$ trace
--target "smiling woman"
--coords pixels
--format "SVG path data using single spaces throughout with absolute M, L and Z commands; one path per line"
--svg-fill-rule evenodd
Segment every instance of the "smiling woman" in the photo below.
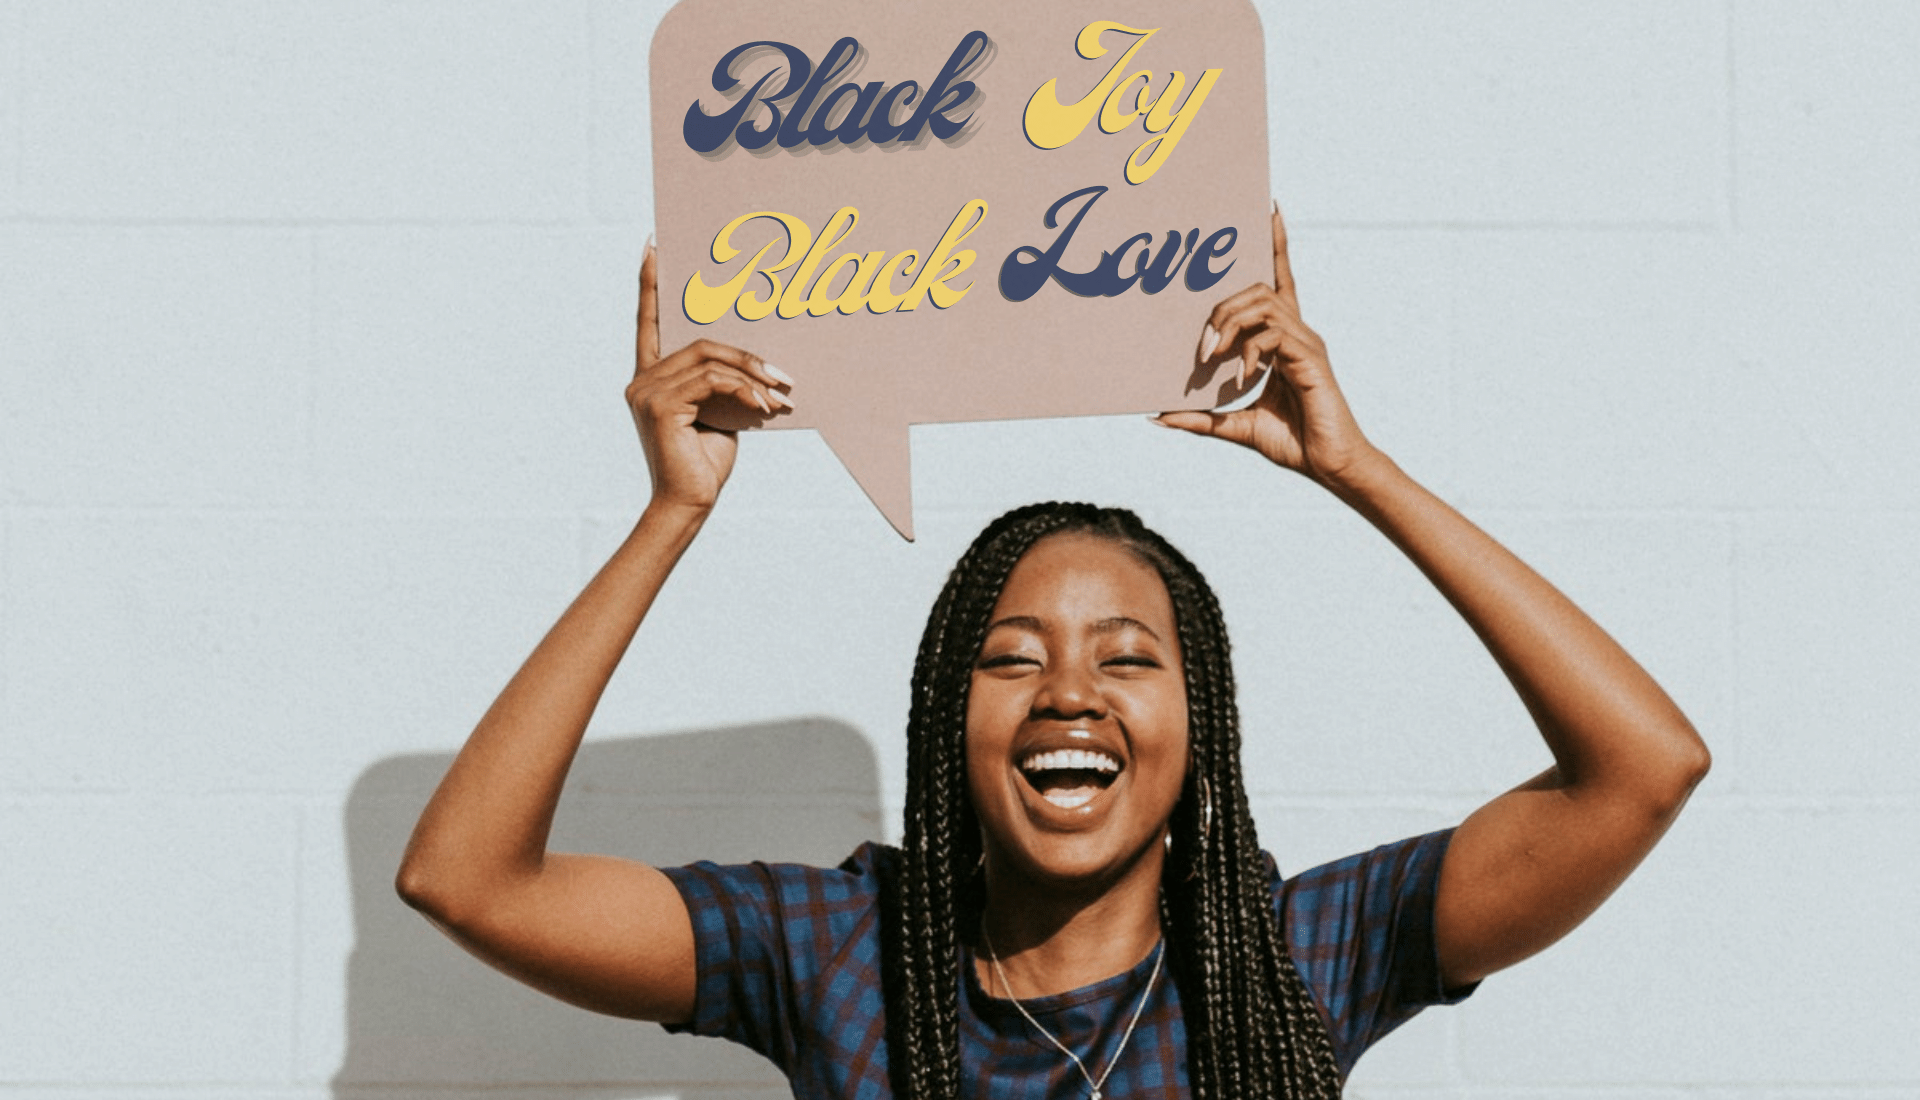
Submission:
M 990 893 L 995 898 L 1037 890 L 1043 898 L 1076 885 L 1107 892 L 1136 877 L 1157 891 L 1164 830 L 1187 770 L 1188 738 L 1184 673 L 1171 601 L 1157 571 L 1123 543 L 1077 533 L 1052 535 L 1031 548 L 1006 578 L 970 679 L 965 739 L 969 792 L 981 823 Z
M 736 438 L 697 424 L 699 405 L 723 396 L 758 409 L 791 404 L 787 376 L 747 352 L 705 341 L 660 355 L 652 252 L 643 264 L 636 376 L 628 390 L 654 493 L 633 532 L 529 658 L 476 728 L 422 815 L 399 873 L 400 894 L 476 955 L 530 984 L 585 1007 L 742 1042 L 773 1059 L 801 1097 L 1334 1097 L 1362 1051 L 1426 1006 L 1463 998 L 1480 978 L 1549 946 L 1593 911 L 1654 846 L 1708 767 L 1705 746 L 1660 687 L 1587 616 L 1526 565 L 1403 473 L 1354 424 L 1317 336 L 1300 319 L 1281 221 L 1274 215 L 1274 283 L 1254 285 L 1216 305 L 1197 343 L 1199 366 L 1269 372 L 1262 396 L 1238 412 L 1164 414 L 1165 426 L 1239 443 L 1333 491 L 1400 547 L 1475 630 L 1535 720 L 1555 765 L 1474 812 L 1457 828 L 1384 846 L 1283 880 L 1259 844 L 1241 773 L 1239 721 L 1222 612 L 1199 570 L 1129 512 L 1077 504 L 1034 504 L 994 520 L 956 565 L 927 620 L 913 679 L 904 839 L 898 849 L 868 843 L 836 869 L 764 864 L 665 868 L 546 851 L 563 780 L 601 693 L 676 561 L 701 528 L 732 468 Z

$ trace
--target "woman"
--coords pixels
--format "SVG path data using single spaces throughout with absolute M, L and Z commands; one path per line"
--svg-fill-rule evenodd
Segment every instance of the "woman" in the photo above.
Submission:
M 400 894 L 482 959 L 558 997 L 598 1010 L 749 1041 L 784 1067 L 798 1095 L 1334 1096 L 1358 1052 L 1408 1016 L 1551 944 L 1592 912 L 1650 850 L 1708 768 L 1706 748 L 1662 689 L 1588 617 L 1519 560 L 1405 475 L 1359 431 L 1334 381 L 1322 342 L 1301 320 L 1277 211 L 1274 285 L 1255 285 L 1215 306 L 1199 341 L 1202 361 L 1273 372 L 1260 399 L 1242 411 L 1165 413 L 1161 424 L 1242 444 L 1330 489 L 1401 547 L 1473 627 L 1523 698 L 1556 764 L 1470 815 L 1456 830 L 1400 843 L 1280 883 L 1255 838 L 1239 773 L 1237 720 L 1219 610 L 1198 571 L 1126 512 L 1045 504 L 1002 516 L 965 555 L 933 610 L 916 668 L 909 733 L 908 811 L 901 851 L 866 846 L 839 869 L 698 866 L 664 871 L 610 858 L 548 854 L 545 841 L 563 780 L 595 704 L 654 597 L 711 509 L 734 461 L 735 437 L 696 425 L 698 405 L 720 394 L 762 409 L 790 405 L 788 378 L 750 354 L 704 341 L 660 356 L 652 252 L 643 266 L 636 376 L 628 391 L 652 479 L 652 496 L 634 531 L 535 651 L 479 724 L 421 817 L 399 875 Z

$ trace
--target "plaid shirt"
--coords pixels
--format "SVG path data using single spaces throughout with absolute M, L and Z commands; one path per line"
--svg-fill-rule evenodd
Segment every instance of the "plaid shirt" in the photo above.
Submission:
M 878 866 L 897 852 L 870 842 L 836 869 L 758 863 L 725 867 L 707 863 L 665 870 L 684 896 L 695 927 L 698 973 L 695 1019 L 669 1029 L 727 1038 L 764 1053 L 788 1075 L 796 1098 L 889 1098 L 878 918 Z M 1432 913 L 1440 866 L 1451 830 L 1390 844 L 1283 880 L 1269 855 L 1276 909 L 1294 962 L 1327 1020 L 1343 1075 L 1365 1049 L 1429 1004 L 1454 1002 L 1472 990 L 1443 991 L 1435 960 Z M 1085 1100 L 1091 1090 L 1079 1071 L 1006 1001 L 990 996 L 979 985 L 970 958 L 959 965 L 962 1095 L 990 1100 Z M 1036 1019 L 1078 1054 L 1096 1079 L 1107 1070 L 1152 969 L 1152 955 L 1130 971 L 1070 993 L 1021 1001 Z M 1186 1097 L 1185 1034 L 1176 983 L 1163 973 L 1102 1092 L 1114 1097 Z

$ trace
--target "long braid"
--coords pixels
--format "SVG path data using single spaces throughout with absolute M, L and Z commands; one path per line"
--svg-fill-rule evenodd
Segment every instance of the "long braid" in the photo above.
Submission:
M 1048 502 L 1017 509 L 992 522 L 963 555 L 936 602 L 921 641 L 912 685 L 904 836 L 900 862 L 886 885 L 882 920 L 890 1055 L 895 1092 L 905 1100 L 955 1100 L 960 1082 L 957 980 L 965 891 L 980 855 L 979 825 L 971 807 L 966 775 L 965 724 L 971 676 L 993 607 L 1014 565 L 1040 538 L 1067 531 L 1091 533 L 1123 544 L 1160 572 L 1173 604 L 1186 677 L 1191 758 L 1182 798 L 1174 810 L 1161 902 L 1170 967 L 1185 1009 L 1190 1090 L 1196 1100 L 1248 1100 L 1259 1097 L 1335 1100 L 1341 1085 L 1329 1034 L 1287 952 L 1276 918 L 1241 773 L 1238 719 L 1224 621 L 1213 593 L 1193 564 L 1128 511 Z

